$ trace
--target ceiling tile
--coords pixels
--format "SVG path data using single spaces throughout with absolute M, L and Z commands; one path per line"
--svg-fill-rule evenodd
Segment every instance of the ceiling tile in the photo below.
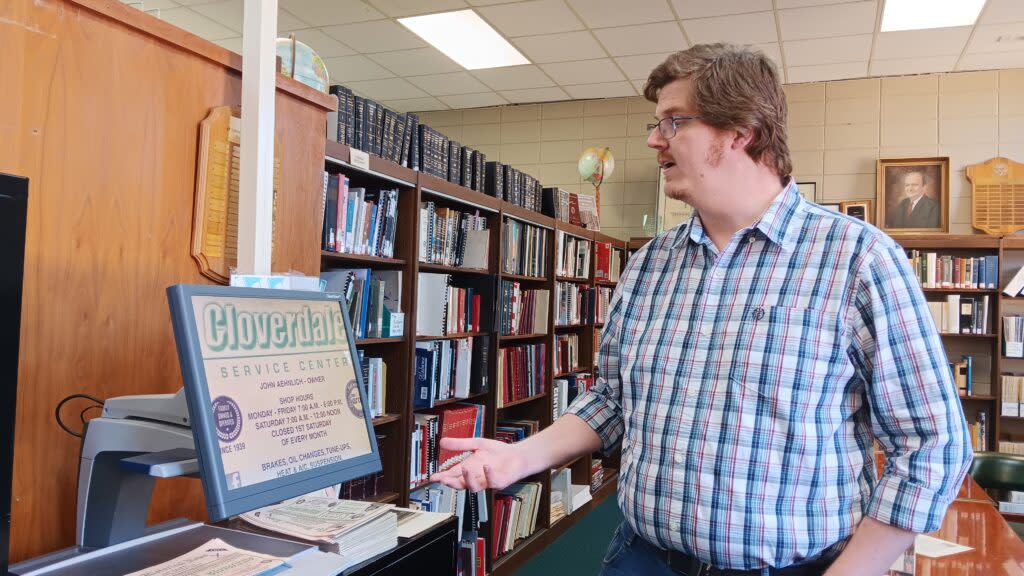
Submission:
M 639 25 L 595 30 L 594 33 L 612 56 L 622 56 L 675 51 L 684 49 L 688 47 L 686 40 L 676 22 Z
M 431 95 L 436 96 L 476 93 L 488 91 L 488 87 L 465 71 L 452 73 L 409 77 L 408 80 Z
M 284 30 L 295 30 L 305 28 L 306 24 L 286 10 L 279 8 L 278 13 L 277 28 L 279 31 Z
M 987 0 L 986 5 L 981 14 L 979 20 L 979 24 L 997 24 L 1013 22 L 1020 22 L 1024 21 L 1024 4 L 1019 0 Z
M 672 52 L 660 53 L 641 55 L 616 57 L 615 60 L 626 74 L 629 79 L 639 79 L 646 80 L 653 69 L 664 61 Z
M 778 10 L 779 28 L 783 40 L 791 40 L 811 38 L 823 38 L 849 35 L 874 33 L 875 27 L 877 4 L 876 0 L 783 10 Z
M 544 88 L 536 88 L 517 90 L 505 90 L 500 92 L 501 96 L 513 103 L 544 102 L 566 100 L 571 97 L 560 88 L 556 87 L 548 87 Z
M 240 55 L 242 52 L 242 39 L 239 35 L 239 37 L 223 39 L 214 41 L 214 42 L 222 47 L 232 51 Z
M 337 40 L 329 36 L 315 27 L 287 32 L 280 32 L 279 35 L 286 38 L 290 34 L 295 34 L 296 40 L 304 43 L 311 47 L 323 59 L 352 55 L 354 51 Z
M 504 35 L 512 37 L 572 31 L 584 29 L 583 25 L 562 0 L 532 0 L 524 2 L 517 2 L 481 8 L 478 11 L 488 22 Z
M 465 0 L 366 0 L 376 9 L 390 17 L 400 17 L 443 12 L 468 8 Z
M 352 55 L 325 59 L 324 61 L 329 71 L 332 84 L 337 83 L 348 85 L 349 82 L 371 80 L 396 77 L 393 73 L 362 55 Z
M 513 66 L 476 70 L 472 73 L 493 90 L 517 90 L 550 87 L 556 84 L 538 67 L 531 65 Z
M 772 0 L 672 0 L 672 5 L 679 19 L 689 19 L 772 10 Z
M 628 6 L 624 6 L 621 0 L 567 0 L 587 26 L 591 28 L 598 28 L 667 21 L 676 19 L 666 0 L 630 0 Z
M 778 40 L 776 32 L 776 26 L 773 11 L 687 20 L 683 21 L 683 27 L 689 40 L 695 44 L 702 43 L 727 42 L 740 44 L 774 42 Z
M 403 26 L 392 20 L 380 20 L 376 21 L 325 27 L 323 32 L 362 53 L 383 52 L 426 47 L 426 45 L 421 39 Z
M 565 89 L 574 99 L 603 98 L 633 96 L 637 94 L 630 82 L 622 81 L 620 82 L 614 82 L 566 86 Z
M 775 5 L 776 9 L 796 8 L 812 6 L 818 6 L 848 2 L 851 0 L 775 0 Z
M 860 62 L 805 66 L 789 66 L 787 72 L 789 83 L 800 83 L 855 78 L 860 78 L 866 76 L 867 70 L 867 62 Z
M 513 39 L 512 43 L 517 46 L 532 63 L 544 63 L 591 59 L 607 56 L 605 51 L 589 31 L 574 32 L 518 37 Z
M 400 76 L 435 74 L 460 71 L 464 69 L 435 48 L 430 47 L 417 49 L 378 53 L 369 55 L 370 58 Z
M 1015 52 L 983 53 L 979 54 L 967 54 L 963 55 L 956 67 L 957 70 L 984 70 L 1006 68 L 1024 68 L 1024 51 L 1017 51 Z
M 242 0 L 227 0 L 229 1 L 216 2 L 194 6 L 192 9 L 218 23 L 241 34 L 243 27 L 243 5 Z
M 867 61 L 870 55 L 872 35 L 865 35 L 789 41 L 783 43 L 787 66 L 801 66 L 848 62 Z
M 466 0 L 472 6 L 487 6 L 491 5 L 508 3 L 510 0 Z
M 643 95 L 644 87 L 646 80 L 632 79 L 630 82 L 636 90 L 638 94 Z
M 888 32 L 878 33 L 872 56 L 876 59 L 903 59 L 922 58 L 941 55 L 960 54 L 971 33 L 972 26 L 922 30 Z
M 413 112 L 448 109 L 448 107 L 437 99 L 430 97 L 419 98 L 392 100 L 383 101 L 382 104 L 389 108 L 398 112 Z
M 443 96 L 439 99 L 453 109 L 472 108 L 499 105 L 509 103 L 497 93 L 491 92 L 484 92 L 484 93 Z
M 279 0 L 279 6 L 285 9 L 308 26 L 327 26 L 339 24 L 348 24 L 385 18 L 385 15 L 367 4 L 361 0 Z
M 562 85 L 579 84 L 589 84 L 622 80 L 623 76 L 614 62 L 609 59 L 555 63 L 542 65 L 541 68 L 557 82 Z
M 380 101 L 427 97 L 426 93 L 402 78 L 388 78 L 390 79 L 370 80 L 349 83 L 345 85 L 361 95 Z
M 992 25 L 981 25 L 975 26 L 973 35 L 967 47 L 967 53 L 996 52 L 1010 52 L 1024 50 L 1024 22 Z
M 872 76 L 888 76 L 942 72 L 953 70 L 959 55 L 944 55 L 942 56 L 890 59 L 885 60 L 875 59 L 871 61 L 869 71 Z
M 236 37 L 238 33 L 200 14 L 189 8 L 182 7 L 162 10 L 160 14 L 161 19 L 200 37 L 210 40 L 215 40 Z
M 769 43 L 757 44 L 755 47 L 761 51 L 774 62 L 780 75 L 784 67 L 783 65 L 781 48 L 778 42 L 773 42 Z

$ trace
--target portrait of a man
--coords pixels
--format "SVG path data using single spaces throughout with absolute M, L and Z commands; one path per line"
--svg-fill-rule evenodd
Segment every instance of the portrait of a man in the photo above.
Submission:
M 921 232 L 948 232 L 948 158 L 928 159 L 878 160 L 878 199 L 879 221 L 887 231 L 912 233 Z

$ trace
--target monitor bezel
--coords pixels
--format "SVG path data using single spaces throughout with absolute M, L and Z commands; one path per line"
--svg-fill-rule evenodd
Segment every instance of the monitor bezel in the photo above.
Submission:
M 172 321 L 202 483 L 210 521 L 217 521 L 334 485 L 351 479 L 382 471 L 382 466 L 354 336 L 343 295 L 337 293 L 233 287 L 227 286 L 178 284 L 167 289 Z M 210 391 L 207 384 L 193 302 L 194 296 L 325 301 L 337 304 L 341 309 L 352 363 L 363 410 L 363 417 L 372 452 L 337 463 L 234 489 L 228 489 L 218 440 L 212 416 Z

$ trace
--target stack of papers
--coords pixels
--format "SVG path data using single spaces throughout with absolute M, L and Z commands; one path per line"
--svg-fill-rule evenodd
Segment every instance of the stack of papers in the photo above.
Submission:
M 395 507 L 391 509 L 397 519 L 397 536 L 403 538 L 411 538 L 445 521 L 454 515 L 450 513 L 438 512 L 434 512 Z
M 286 566 L 281 558 L 236 548 L 215 537 L 203 545 L 182 556 L 143 570 L 134 572 L 126 576 L 178 576 L 184 574 L 192 576 L 270 576 Z
M 238 516 L 245 522 L 262 530 L 314 543 L 323 551 L 336 553 L 345 559 L 345 568 L 355 565 L 397 546 L 397 515 L 391 512 L 393 505 L 349 500 L 343 500 L 320 497 L 304 497 L 248 512 Z

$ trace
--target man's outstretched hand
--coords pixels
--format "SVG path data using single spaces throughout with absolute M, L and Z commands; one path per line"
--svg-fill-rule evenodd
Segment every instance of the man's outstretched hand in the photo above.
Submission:
M 432 475 L 430 481 L 439 482 L 456 489 L 468 489 L 473 493 L 487 488 L 502 489 L 515 482 L 528 474 L 527 459 L 520 446 L 489 439 L 475 437 L 471 438 L 441 438 L 441 448 L 458 452 L 472 451 L 471 455 L 458 464 L 446 470 Z

